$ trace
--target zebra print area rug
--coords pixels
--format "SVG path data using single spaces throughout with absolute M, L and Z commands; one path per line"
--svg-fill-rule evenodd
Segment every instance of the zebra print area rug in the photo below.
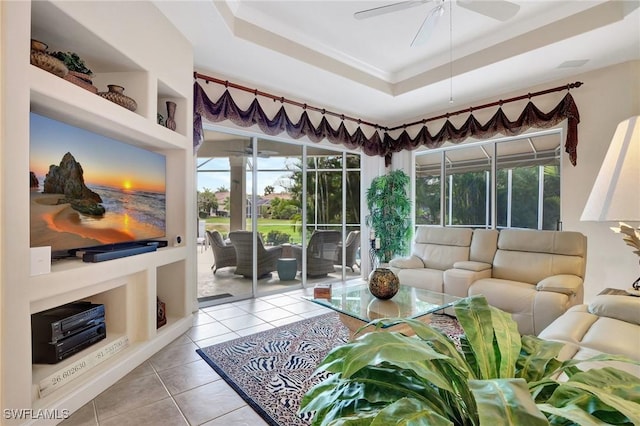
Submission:
M 198 354 L 271 426 L 285 426 L 310 425 L 311 416 L 302 416 L 297 413 L 301 398 L 311 386 L 326 378 L 327 373 L 314 374 L 316 367 L 331 349 L 348 341 L 350 332 L 340 321 L 336 313 L 329 313 L 320 316 L 197 350 Z M 463 333 L 456 320 L 444 315 L 432 315 L 431 324 L 453 337 Z

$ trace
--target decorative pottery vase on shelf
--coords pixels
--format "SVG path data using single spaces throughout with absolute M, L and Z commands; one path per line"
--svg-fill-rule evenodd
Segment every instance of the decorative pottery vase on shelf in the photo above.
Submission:
M 165 126 L 170 129 L 174 131 L 176 130 L 175 114 L 176 108 L 176 103 L 171 101 L 167 101 L 166 103 L 167 111 L 167 117 L 165 122 Z
M 111 84 L 107 86 L 108 88 L 108 92 L 100 92 L 96 94 L 131 111 L 135 111 L 137 109 L 137 105 L 136 101 L 129 97 L 123 94 L 124 90 L 124 87 L 115 84 Z
M 388 268 L 376 268 L 369 276 L 369 290 L 376 298 L 384 300 L 392 298 L 399 290 L 399 278 Z
M 53 74 L 59 77 L 63 78 L 68 74 L 68 70 L 64 63 L 47 52 L 48 45 L 40 41 L 33 39 L 31 39 L 30 63 L 35 66 Z

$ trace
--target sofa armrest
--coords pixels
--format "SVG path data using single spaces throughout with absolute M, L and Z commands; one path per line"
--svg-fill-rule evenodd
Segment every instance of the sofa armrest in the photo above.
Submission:
M 616 319 L 630 323 L 640 325 L 640 298 L 632 296 L 616 295 L 597 295 L 589 305 L 588 309 L 590 313 L 603 317 L 607 317 Z
M 401 269 L 411 269 L 424 268 L 425 266 L 423 262 L 419 257 L 413 255 L 406 258 L 400 258 L 392 259 L 389 263 L 390 267 Z
M 492 264 L 488 263 L 476 261 L 459 261 L 454 263 L 453 267 L 456 269 L 460 269 L 465 270 L 476 272 L 484 271 L 492 268 Z
M 583 284 L 583 279 L 579 276 L 567 274 L 559 274 L 561 275 L 556 275 L 545 278 L 536 284 L 536 291 L 542 291 L 553 292 L 565 294 L 570 296 L 580 294 L 580 288 Z
M 443 275 L 443 283 L 444 293 L 459 297 L 467 297 L 469 294 L 469 289 L 475 281 L 482 279 L 491 277 L 491 268 L 475 271 L 467 269 L 457 268 L 453 268 L 445 271 Z M 473 263 L 483 263 L 481 262 L 470 262 Z

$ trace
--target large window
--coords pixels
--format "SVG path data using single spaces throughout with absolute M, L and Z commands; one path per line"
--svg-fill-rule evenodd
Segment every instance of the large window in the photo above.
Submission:
M 415 224 L 420 225 L 437 225 L 494 228 L 558 229 L 560 222 L 560 194 L 561 136 L 559 131 L 537 133 L 523 138 L 473 143 L 466 146 L 456 146 L 415 153 Z

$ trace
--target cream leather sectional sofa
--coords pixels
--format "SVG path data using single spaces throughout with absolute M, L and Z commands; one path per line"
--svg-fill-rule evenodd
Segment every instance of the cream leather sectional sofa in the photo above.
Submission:
M 424 226 L 419 226 L 416 231 L 411 256 L 392 260 L 389 266 L 399 278 L 401 283 L 461 297 L 478 294 L 483 294 L 491 305 L 510 313 L 518 325 L 520 333 L 536 335 L 571 307 L 583 303 L 583 283 L 586 265 L 586 237 L 579 232 L 507 229 L 499 231 L 494 230 Z
M 539 337 L 549 340 L 553 340 L 565 343 L 559 357 L 561 360 L 570 359 L 587 359 L 603 353 L 622 355 L 640 363 L 640 298 L 628 295 L 607 295 L 597 295 L 591 303 L 574 306 L 554 321 L 540 333 Z M 604 362 L 591 362 L 580 364 L 578 368 L 585 369 L 597 367 L 610 366 L 623 370 L 640 377 L 640 365 L 611 361 Z

